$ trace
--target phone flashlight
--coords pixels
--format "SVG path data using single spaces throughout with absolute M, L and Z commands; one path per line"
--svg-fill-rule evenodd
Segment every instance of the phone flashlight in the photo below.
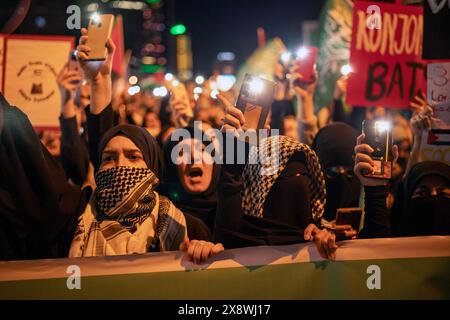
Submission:
M 303 59 L 307 57 L 309 53 L 309 51 L 306 47 L 302 47 L 300 48 L 299 48 L 296 54 L 298 59 Z
M 260 78 L 254 77 L 253 78 L 248 84 L 248 87 L 249 91 L 252 95 L 256 95 L 260 94 L 263 90 L 264 88 L 264 84 Z
M 346 64 L 341 67 L 340 71 L 343 76 L 346 76 L 353 71 L 351 66 L 348 64 Z
M 93 24 L 99 24 L 101 20 L 100 15 L 99 16 L 98 12 L 94 12 L 90 17 L 91 21 L 92 19 Z
M 385 132 L 389 132 L 391 129 L 391 123 L 387 121 L 376 121 L 375 124 L 375 130 L 377 138 Z M 388 153 L 388 148 L 386 147 L 385 152 L 384 159 L 388 159 L 389 154 Z M 389 144 L 389 134 L 386 134 L 386 146 L 388 146 Z
M 375 124 L 375 129 L 379 132 L 381 133 L 386 131 L 390 131 L 391 129 L 391 123 L 387 121 L 376 121 Z

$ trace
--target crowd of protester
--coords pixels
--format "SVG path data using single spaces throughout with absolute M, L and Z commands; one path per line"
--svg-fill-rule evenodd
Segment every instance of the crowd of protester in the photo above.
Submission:
M 123 78 L 112 77 L 111 66 L 115 47 L 110 39 L 107 44 L 108 54 L 105 61 L 94 63 L 86 61 L 90 48 L 86 46 L 87 32 L 83 29 L 77 51 L 77 59 L 83 73 L 64 67 L 57 79 L 61 92 L 60 132 L 47 131 L 36 134 L 26 115 L 18 108 L 12 107 L 0 94 L 0 260 L 10 260 L 135 254 L 164 251 L 183 250 L 189 260 L 200 263 L 226 249 L 250 246 L 292 244 L 312 241 L 323 258 L 336 259 L 339 241 L 345 239 L 437 235 L 450 235 L 450 167 L 442 162 L 418 162 L 421 137 L 431 126 L 434 112 L 420 92 L 411 103 L 410 110 L 399 111 L 376 106 L 369 108 L 344 106 L 348 76 L 343 76 L 337 81 L 332 103 L 315 113 L 313 98 L 319 75 L 306 82 L 294 71 L 288 78 L 279 65 L 274 74 L 277 84 L 267 128 L 279 130 L 280 135 L 261 140 L 257 149 L 236 139 L 234 147 L 244 144 L 246 164 L 208 162 L 214 157 L 209 148 L 208 129 L 215 128 L 227 137 L 243 130 L 246 120 L 242 111 L 231 102 L 235 100 L 234 91 L 223 92 L 213 99 L 209 86 L 211 79 L 205 82 L 201 93 L 193 94 L 193 83 L 186 83 L 189 101 L 155 96 L 148 89 L 131 95 Z M 365 135 L 360 133 L 363 119 L 387 119 L 393 123 L 394 156 L 392 180 L 368 178 L 365 173 L 373 171 L 372 147 L 365 143 Z M 271 175 L 260 175 L 261 164 L 248 162 L 261 149 L 270 149 L 275 138 L 280 147 L 276 150 L 280 163 L 279 170 Z M 337 209 L 350 207 L 365 208 L 360 228 L 335 223 Z M 180 161 L 174 163 L 172 155 L 182 145 L 187 145 L 192 154 L 179 154 Z M 193 135 L 200 121 L 204 136 L 200 140 Z M 192 134 L 189 139 L 180 138 L 179 130 L 186 130 Z M 234 151 L 226 147 L 223 156 Z

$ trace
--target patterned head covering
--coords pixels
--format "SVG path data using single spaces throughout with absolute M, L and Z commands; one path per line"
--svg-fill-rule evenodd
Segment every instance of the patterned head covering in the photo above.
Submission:
M 124 124 L 113 127 L 105 132 L 99 144 L 98 155 L 98 163 L 100 163 L 101 156 L 106 146 L 111 139 L 119 135 L 127 136 L 141 151 L 148 168 L 155 174 L 158 179 L 163 179 L 164 169 L 164 160 L 162 151 L 155 138 L 144 128 L 133 125 Z M 99 167 L 95 169 L 98 171 Z
M 258 148 L 254 147 L 250 150 L 249 158 L 248 162 L 243 171 L 243 178 L 242 203 L 244 214 L 263 218 L 263 210 L 265 201 L 272 187 L 285 168 L 290 158 L 298 152 L 302 152 L 305 156 L 307 169 L 310 174 L 311 206 L 313 221 L 319 221 L 323 215 L 326 198 L 326 190 L 324 177 L 316 154 L 306 145 L 298 142 L 289 137 L 283 136 L 274 136 L 262 140 Z

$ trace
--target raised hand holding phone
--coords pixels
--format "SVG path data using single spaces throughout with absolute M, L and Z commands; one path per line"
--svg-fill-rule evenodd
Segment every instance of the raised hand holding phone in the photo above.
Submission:
M 86 45 L 89 38 L 87 29 L 82 27 L 81 31 L 82 35 L 80 38 L 77 48 L 77 57 L 87 79 L 91 85 L 91 113 L 98 114 L 103 111 L 111 101 L 112 91 L 112 83 L 111 78 L 113 55 L 114 57 L 115 46 L 110 38 L 107 39 L 106 44 L 107 54 L 105 60 L 99 61 L 90 61 L 89 58 L 90 47 Z
M 274 82 L 255 76 L 247 74 L 244 79 L 239 95 L 236 102 L 236 106 L 243 114 L 245 120 L 242 126 L 245 131 L 250 129 L 256 131 L 264 128 L 274 98 L 275 88 L 276 84 Z
M 171 93 L 170 105 L 171 111 L 173 115 L 175 123 L 178 128 L 186 127 L 193 118 L 193 112 L 191 107 L 190 102 L 185 85 L 177 80 L 173 80 L 169 81 L 165 80 L 165 85 Z
M 355 148 L 355 161 L 354 172 L 364 186 L 379 186 L 388 185 L 389 179 L 385 177 L 378 178 L 374 178 L 373 174 L 376 170 L 374 161 L 370 155 L 375 151 L 368 143 L 364 143 L 366 137 L 364 133 L 363 133 L 357 138 L 357 142 Z M 398 157 L 398 149 L 397 145 L 392 145 L 392 154 L 393 158 L 392 163 L 395 163 Z

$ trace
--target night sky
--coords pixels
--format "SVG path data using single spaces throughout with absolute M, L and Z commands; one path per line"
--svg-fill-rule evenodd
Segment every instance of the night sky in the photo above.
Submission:
M 302 33 L 301 26 L 302 20 L 313 20 L 318 19 L 324 0 L 312 1 L 308 0 L 185 0 L 175 0 L 175 16 L 177 21 L 185 24 L 192 37 L 194 68 L 197 73 L 210 73 L 213 61 L 219 51 L 234 51 L 238 63 L 242 63 L 252 52 L 257 46 L 256 28 L 264 27 L 268 39 L 279 36 L 290 49 L 300 46 Z
M 324 0 L 313 1 L 309 0 L 163 0 L 167 19 L 173 17 L 173 23 L 179 22 L 185 24 L 192 39 L 194 66 L 195 73 L 210 74 L 212 70 L 212 65 L 219 51 L 231 51 L 235 53 L 237 66 L 247 58 L 257 46 L 256 28 L 263 27 L 266 31 L 268 40 L 278 35 L 289 48 L 294 49 L 300 45 L 302 32 L 301 27 L 302 21 L 318 19 Z M 32 0 L 30 9 L 25 19 L 15 33 L 20 34 L 72 35 L 79 36 L 79 30 L 68 30 L 65 26 L 67 17 L 66 8 L 72 4 L 77 4 L 84 8 L 88 3 L 95 2 L 99 3 L 102 12 L 109 13 L 101 1 L 87 0 Z M 113 12 L 124 14 L 126 48 L 133 48 L 133 54 L 138 55 L 143 44 L 142 33 L 142 12 L 133 10 L 122 10 Z M 19 1 L 15 0 L 1 0 L 0 5 L 0 29 L 4 26 Z M 35 19 L 39 14 L 47 18 L 47 25 L 43 29 L 36 28 Z M 82 15 L 83 25 L 87 23 L 88 16 L 84 11 Z M 170 33 L 167 28 L 166 37 Z

